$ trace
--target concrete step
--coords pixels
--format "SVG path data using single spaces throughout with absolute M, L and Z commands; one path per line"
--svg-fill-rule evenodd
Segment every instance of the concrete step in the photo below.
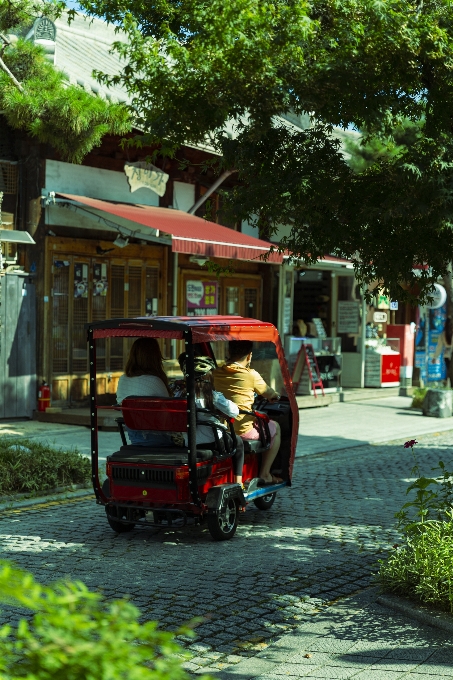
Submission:
M 40 422 L 56 423 L 61 424 L 76 425 L 90 427 L 90 413 L 89 408 L 76 408 L 72 409 L 63 409 L 57 412 L 34 412 L 34 418 Z M 121 415 L 120 412 L 103 412 L 102 410 L 98 412 L 98 426 L 100 430 L 117 431 L 117 426 L 115 419 Z
M 399 396 L 400 394 L 400 387 L 390 387 L 386 388 L 374 388 L 352 389 L 344 388 L 340 395 L 340 401 L 344 402 L 359 401 L 371 399 L 376 399 L 388 397 Z
M 334 393 L 332 394 L 327 394 L 323 396 L 320 394 L 316 397 L 313 395 L 297 395 L 296 399 L 299 409 L 314 408 L 329 406 L 330 404 L 335 403 L 339 401 L 340 393 Z

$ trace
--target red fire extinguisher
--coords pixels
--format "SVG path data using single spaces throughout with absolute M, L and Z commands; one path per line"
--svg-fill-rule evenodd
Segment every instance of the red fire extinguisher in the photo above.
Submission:
M 45 412 L 48 407 L 50 407 L 51 401 L 50 387 L 44 380 L 39 388 L 38 395 L 38 412 Z

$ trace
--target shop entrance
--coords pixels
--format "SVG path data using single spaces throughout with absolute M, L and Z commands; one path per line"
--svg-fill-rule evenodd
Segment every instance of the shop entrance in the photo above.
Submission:
M 331 336 L 331 295 L 332 281 L 331 272 L 319 270 L 310 269 L 308 270 L 298 270 L 296 273 L 294 289 L 294 305 L 293 318 L 295 322 L 301 320 L 306 324 L 308 335 L 317 336 L 316 328 L 309 326 L 313 323 L 313 319 L 321 319 L 323 325 L 327 336 Z
M 52 262 L 52 300 L 51 341 L 48 347 L 52 377 L 52 402 L 57 405 L 82 403 L 88 397 L 88 353 L 85 324 L 90 321 L 100 321 L 110 318 L 128 318 L 158 314 L 160 310 L 160 263 L 153 260 L 115 259 L 110 260 L 74 255 L 66 256 L 54 255 Z M 123 372 L 131 340 L 117 338 L 98 342 L 97 360 L 98 380 L 98 394 L 115 394 L 118 376 Z

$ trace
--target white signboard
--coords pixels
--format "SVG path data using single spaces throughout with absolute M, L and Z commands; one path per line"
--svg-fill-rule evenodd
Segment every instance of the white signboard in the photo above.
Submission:
M 430 309 L 437 309 L 443 306 L 446 301 L 447 296 L 445 288 L 439 284 L 435 283 L 433 292 L 429 294 L 433 299 L 433 303 L 426 305 Z
M 359 303 L 354 301 L 338 301 L 338 310 L 337 333 L 343 333 L 358 334 L 359 330 Z
M 141 161 L 134 163 L 125 163 L 124 170 L 128 180 L 131 193 L 140 188 L 147 188 L 153 191 L 161 197 L 165 194 L 167 182 L 169 178 L 169 175 L 153 165 Z
M 386 323 L 387 321 L 387 313 L 385 312 L 374 312 L 373 317 L 373 321 L 376 323 Z

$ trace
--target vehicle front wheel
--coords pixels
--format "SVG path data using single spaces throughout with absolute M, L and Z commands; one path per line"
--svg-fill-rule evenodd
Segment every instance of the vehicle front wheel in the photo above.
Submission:
M 238 499 L 230 498 L 222 508 L 220 508 L 218 514 L 210 514 L 207 518 L 208 529 L 213 539 L 218 541 L 231 539 L 235 534 L 238 522 L 239 514 L 239 504 Z
M 115 532 L 120 533 L 129 532 L 134 529 L 135 524 L 131 523 L 122 522 L 121 519 L 131 519 L 128 517 L 127 508 L 120 508 L 116 506 L 104 506 L 107 514 L 107 519 L 110 526 Z
M 256 507 L 261 510 L 268 510 L 272 506 L 274 502 L 276 497 L 276 493 L 273 493 L 268 495 L 257 498 L 253 501 Z

